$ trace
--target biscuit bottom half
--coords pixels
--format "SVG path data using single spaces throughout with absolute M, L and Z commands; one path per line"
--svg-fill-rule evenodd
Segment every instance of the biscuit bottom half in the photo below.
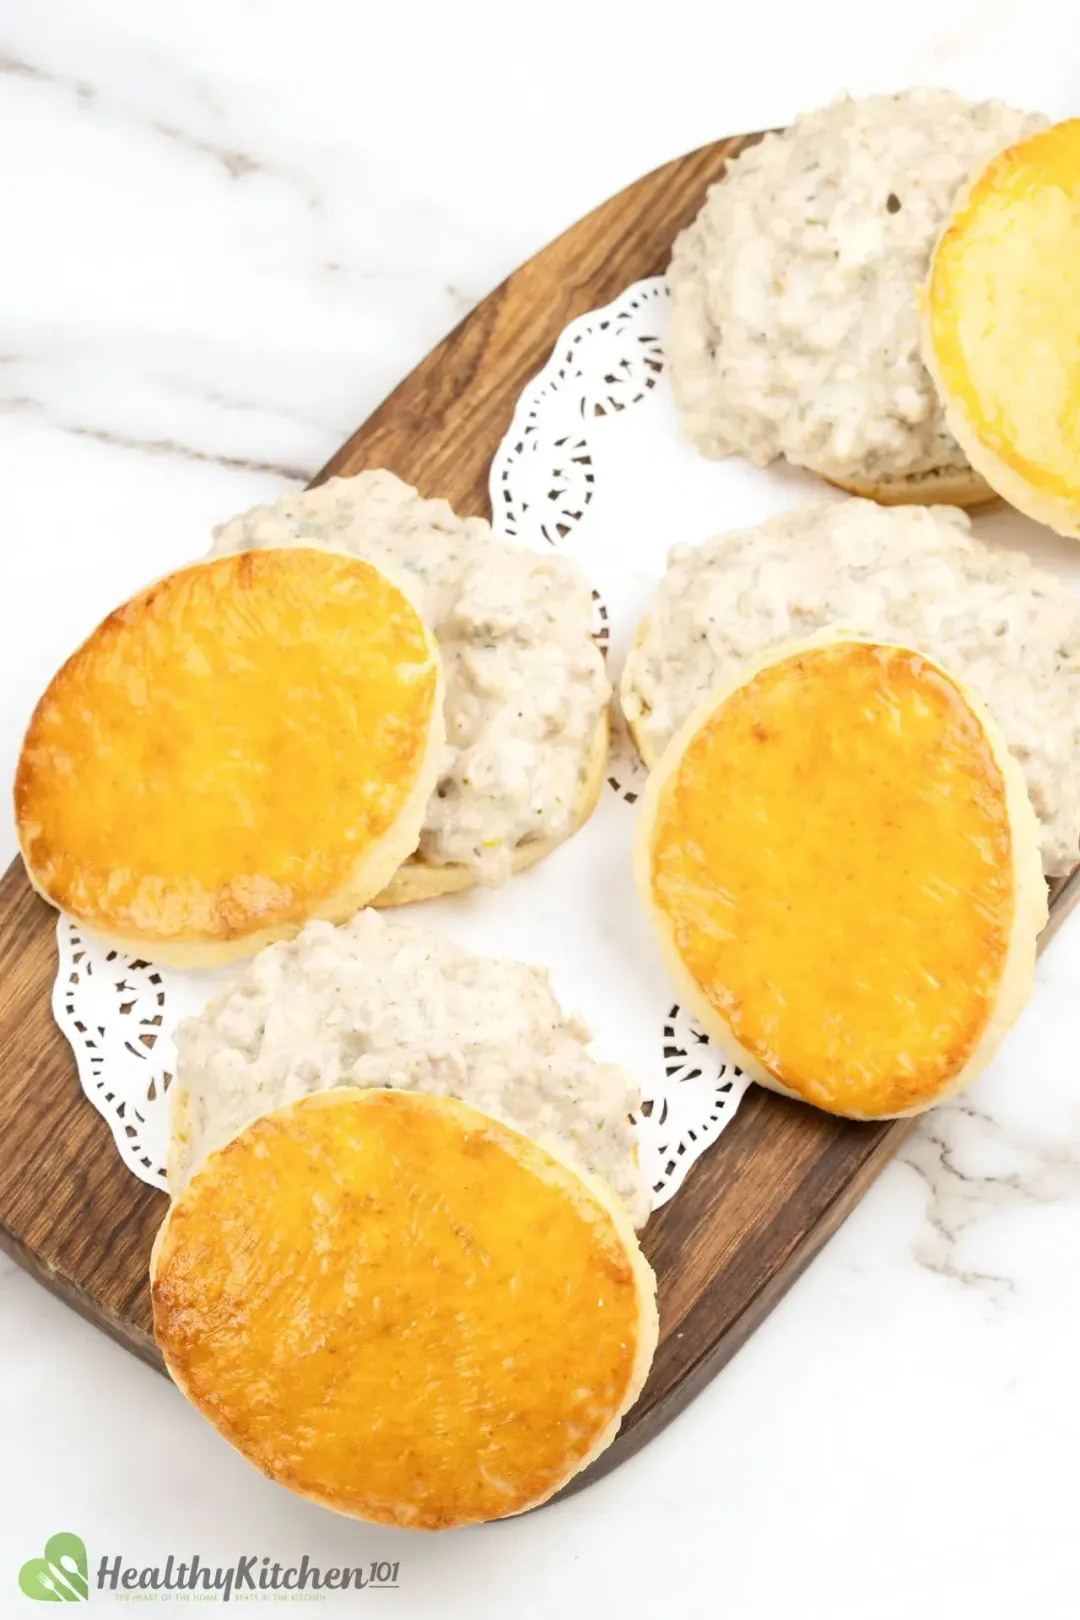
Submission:
M 666 963 L 687 1005 L 754 1079 L 830 1111 L 861 1119 L 920 1111 L 975 1074 L 1030 991 L 1037 930 L 1046 911 L 1034 816 L 1017 769 L 992 731 L 992 724 L 945 672 L 915 651 L 856 640 L 832 640 L 781 653 L 705 704 L 672 741 L 647 785 L 637 848 L 637 878 Z
M 453 1099 L 395 1091 L 340 1089 L 313 1095 L 259 1118 L 205 1162 L 170 1210 L 155 1246 L 152 1275 L 155 1336 L 177 1385 L 241 1453 L 277 1482 L 334 1510 L 382 1524 L 434 1530 L 512 1515 L 544 1500 L 608 1445 L 645 1378 L 657 1337 L 654 1279 L 615 1196 L 518 1133 Z

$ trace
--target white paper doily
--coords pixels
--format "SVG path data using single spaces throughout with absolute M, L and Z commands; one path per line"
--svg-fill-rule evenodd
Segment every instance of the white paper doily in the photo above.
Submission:
M 83 1091 L 108 1123 L 125 1164 L 142 1180 L 164 1190 L 168 1132 L 168 1089 L 174 1076 L 175 1057 L 172 1032 L 181 1019 L 200 1012 L 219 986 L 229 982 L 230 968 L 187 974 L 108 949 L 76 923 L 62 916 L 57 927 L 58 969 L 51 1002 L 55 1020 L 72 1046 Z
M 663 368 L 664 283 L 658 277 L 635 284 L 611 305 L 576 320 L 564 330 L 547 365 L 522 394 L 511 426 L 493 460 L 489 483 L 496 530 L 539 551 L 553 547 L 577 558 L 594 584 L 597 636 L 608 655 L 614 685 L 651 584 L 660 576 L 671 543 L 704 538 L 737 519 L 723 493 L 731 474 L 681 446 Z M 616 715 L 606 793 L 587 826 L 548 860 L 498 891 L 474 891 L 409 909 L 418 925 L 435 927 L 477 953 L 512 957 L 547 967 L 564 1008 L 580 1012 L 594 1033 L 597 1055 L 622 1063 L 637 1077 L 643 1094 L 638 1123 L 641 1161 L 658 1208 L 678 1190 L 690 1168 L 732 1118 L 748 1083 L 673 1000 L 634 892 L 631 870 L 634 805 L 645 775 Z M 108 951 L 63 917 L 58 924 L 59 969 L 52 1003 L 57 1021 L 72 1044 L 83 1090 L 107 1120 L 126 1165 L 145 1182 L 164 1188 L 169 1085 L 175 1060 L 171 1032 L 180 1018 L 198 1010 L 236 970 L 181 972 Z M 787 501 L 765 499 L 766 510 Z

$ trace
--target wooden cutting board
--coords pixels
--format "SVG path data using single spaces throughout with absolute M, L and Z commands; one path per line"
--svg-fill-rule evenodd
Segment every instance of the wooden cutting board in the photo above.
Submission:
M 659 1277 L 661 1341 L 648 1384 L 614 1444 L 574 1488 L 612 1469 L 656 1434 L 730 1358 L 834 1231 L 914 1126 L 909 1120 L 876 1126 L 847 1124 L 752 1087 L 732 1123 L 693 1169 L 679 1195 L 649 1220 L 643 1245 Z M 69 1046 L 51 1019 L 50 1000 L 55 970 L 55 913 L 33 894 L 17 862 L 0 882 L 0 1244 L 59 1297 L 152 1365 L 161 1366 L 151 1336 L 147 1268 L 151 1245 L 167 1201 L 124 1170 L 106 1124 L 82 1094 Z M 333 458 L 316 480 L 384 465 L 428 495 L 445 495 L 460 513 L 488 515 L 487 472 L 523 386 L 542 366 L 567 322 L 614 299 L 629 283 L 664 270 L 674 236 L 698 211 L 706 188 L 753 135 L 716 143 L 656 170 L 596 210 L 518 270 L 430 354 Z M 1080 893 L 1080 871 L 1057 891 L 1048 935 Z

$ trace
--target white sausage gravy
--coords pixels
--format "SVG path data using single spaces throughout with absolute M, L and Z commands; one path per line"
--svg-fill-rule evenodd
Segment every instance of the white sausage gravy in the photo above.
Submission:
M 800 117 L 781 134 L 770 134 L 731 162 L 693 223 L 677 238 L 668 274 L 671 308 L 666 345 L 674 393 L 684 433 L 708 457 L 739 453 L 760 465 L 782 455 L 835 481 L 882 484 L 967 469 L 966 461 L 948 429 L 920 352 L 917 292 L 960 186 L 1000 150 L 1047 122 L 995 102 L 972 103 L 948 91 L 917 89 L 895 95 L 843 101 Z
M 230 1140 L 250 1119 L 314 1092 L 342 1086 L 409 1089 L 463 1100 L 603 1178 L 623 1200 L 635 1225 L 643 1226 L 650 1209 L 649 1192 L 637 1163 L 636 1136 L 629 1116 L 640 1098 L 627 1072 L 589 1055 L 590 1032 L 578 1019 L 564 1016 L 544 971 L 515 962 L 477 957 L 437 934 L 364 910 L 343 927 L 311 921 L 294 940 L 265 947 L 202 1015 L 182 1021 L 174 1034 L 178 1059 L 173 1101 L 169 1186 L 176 1194 L 212 1150 Z

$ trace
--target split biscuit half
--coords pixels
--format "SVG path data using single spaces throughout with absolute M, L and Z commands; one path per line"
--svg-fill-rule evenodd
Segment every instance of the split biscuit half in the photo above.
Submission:
M 1021 511 L 1065 535 L 1080 538 L 1080 190 L 1080 119 L 1072 119 L 1030 136 L 999 154 L 963 191 L 935 249 L 923 300 L 923 357 L 943 401 L 949 427 L 971 463 L 993 489 Z
M 31 882 L 53 904 L 125 951 L 180 966 L 207 965 L 246 955 L 298 931 L 309 918 L 342 921 L 384 887 L 417 844 L 443 741 L 442 678 L 437 646 L 404 594 L 365 561 L 304 548 L 236 554 L 182 569 L 142 591 L 104 620 L 53 678 L 34 712 L 23 744 L 14 788 L 19 842 Z
M 206 1161 L 170 1209 L 155 1244 L 151 1269 L 155 1335 L 170 1374 L 187 1397 L 250 1462 L 288 1489 L 338 1512 L 382 1524 L 433 1530 L 515 1515 L 546 1500 L 606 1448 L 642 1386 L 657 1342 L 655 1282 L 621 1205 L 601 1182 L 583 1176 L 520 1134 L 454 1099 L 393 1091 L 333 1090 L 308 1097 L 259 1118 Z
M 830 636 L 773 653 L 706 700 L 669 744 L 643 795 L 635 859 L 639 890 L 677 994 L 750 1077 L 777 1091 L 849 1118 L 877 1119 L 918 1113 L 974 1079 L 1031 993 L 1037 935 L 1047 911 L 1035 820 L 1020 773 L 986 712 L 938 665 L 909 648 Z

